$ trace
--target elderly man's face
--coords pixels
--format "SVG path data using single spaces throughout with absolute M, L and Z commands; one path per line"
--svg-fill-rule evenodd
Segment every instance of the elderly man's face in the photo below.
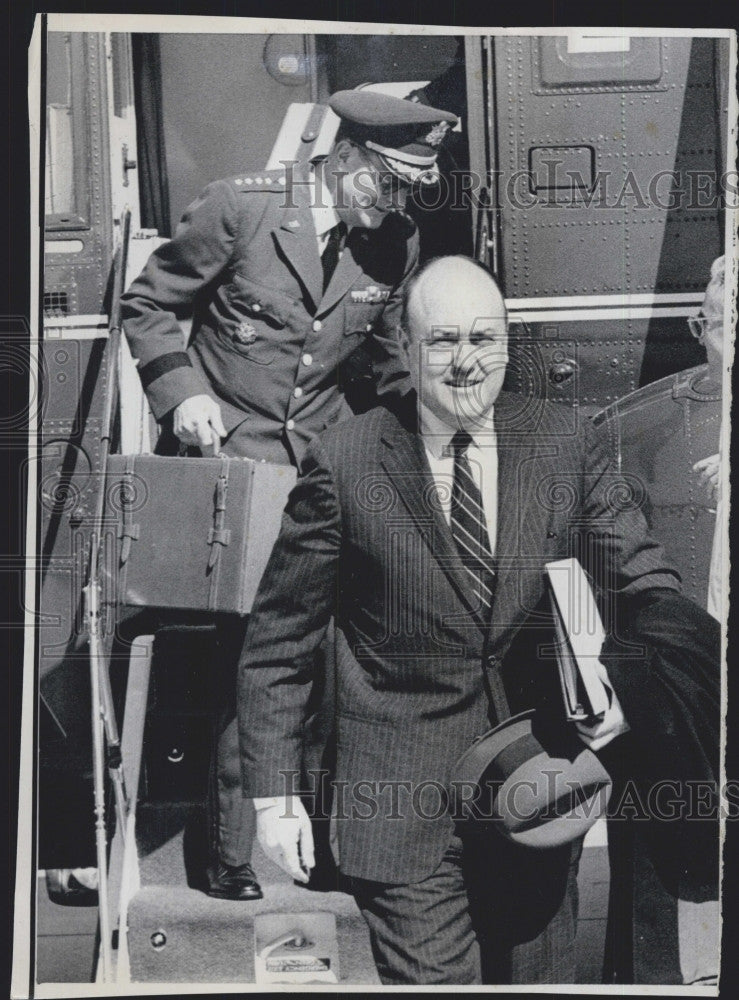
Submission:
M 472 433 L 487 426 L 486 420 L 502 388 L 507 361 L 507 322 L 502 300 L 496 290 L 481 296 L 479 289 L 466 289 L 463 283 L 450 296 L 448 302 L 437 300 L 436 308 L 409 308 L 410 332 L 409 354 L 412 372 L 421 402 L 449 426 L 464 429 Z

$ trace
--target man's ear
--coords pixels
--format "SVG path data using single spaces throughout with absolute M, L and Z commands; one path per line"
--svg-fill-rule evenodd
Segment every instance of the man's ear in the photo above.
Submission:
M 336 160 L 343 165 L 350 159 L 353 149 L 353 145 L 349 139 L 344 138 L 338 141 L 335 145 L 333 150 Z

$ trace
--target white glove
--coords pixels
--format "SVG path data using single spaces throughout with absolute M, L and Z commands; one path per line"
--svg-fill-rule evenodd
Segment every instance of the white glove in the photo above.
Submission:
M 581 739 L 591 750 L 596 751 L 602 748 L 617 736 L 629 731 L 629 726 L 625 719 L 623 712 L 615 692 L 610 683 L 606 669 L 600 661 L 596 661 L 595 666 L 597 674 L 608 690 L 610 701 L 609 707 L 604 714 L 602 720 L 595 722 L 591 726 L 577 720 L 575 724 Z
M 260 845 L 268 856 L 293 879 L 305 883 L 309 882 L 310 870 L 315 866 L 313 834 L 309 817 L 300 799 L 296 797 L 288 796 L 268 801 L 266 805 L 262 805 L 258 799 L 254 801 L 257 812 L 257 835 Z
M 222 421 L 220 406 L 206 393 L 184 399 L 173 411 L 173 432 L 183 444 L 198 446 L 204 454 L 218 454 L 222 438 L 226 437 L 227 433 Z

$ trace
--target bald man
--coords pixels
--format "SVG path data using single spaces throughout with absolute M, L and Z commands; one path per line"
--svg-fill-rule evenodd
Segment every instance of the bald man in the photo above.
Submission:
M 331 617 L 335 616 L 337 741 L 334 812 L 342 886 L 353 894 L 368 925 L 377 969 L 385 984 L 567 983 L 575 980 L 576 878 L 580 843 L 540 851 L 514 845 L 498 833 L 455 821 L 444 797 L 454 764 L 474 739 L 509 714 L 536 706 L 553 674 L 535 657 L 542 630 L 530 635 L 526 620 L 545 597 L 544 562 L 577 553 L 598 579 L 623 595 L 680 587 L 678 578 L 646 531 L 642 515 L 627 503 L 609 507 L 608 497 L 623 500 L 623 487 L 594 428 L 570 411 L 501 392 L 508 357 L 507 318 L 502 296 L 488 272 L 466 257 L 433 260 L 410 284 L 402 322 L 416 391 L 401 413 L 379 408 L 324 432 L 311 444 L 255 602 L 239 670 L 239 725 L 245 793 L 256 798 L 258 836 L 265 850 L 294 878 L 305 883 L 314 860 L 310 822 L 290 783 L 300 769 L 301 727 L 310 700 L 314 654 Z M 583 740 L 598 749 L 623 730 L 623 720 L 614 707 L 596 728 L 582 727 Z

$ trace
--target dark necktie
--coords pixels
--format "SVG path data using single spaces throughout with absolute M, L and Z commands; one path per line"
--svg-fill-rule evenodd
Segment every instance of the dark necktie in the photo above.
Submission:
M 451 502 L 450 523 L 452 534 L 466 570 L 470 577 L 470 583 L 480 603 L 480 614 L 485 622 L 489 622 L 494 588 L 494 564 L 480 491 L 473 477 L 469 460 L 466 453 L 472 438 L 468 432 L 459 430 L 453 437 L 450 444 L 454 455 L 454 478 Z
M 323 270 L 323 292 L 325 293 L 337 265 L 344 240 L 347 232 L 347 228 L 345 223 L 339 222 L 330 231 L 321 257 Z

